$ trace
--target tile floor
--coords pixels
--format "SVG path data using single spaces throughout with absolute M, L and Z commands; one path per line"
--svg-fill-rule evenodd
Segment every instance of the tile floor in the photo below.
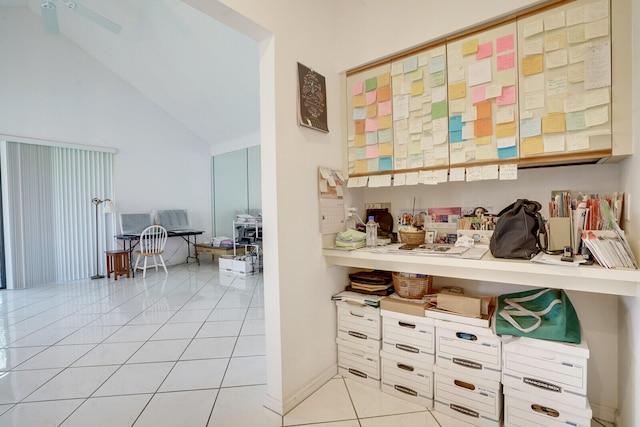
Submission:
M 199 267 L 193 264 L 170 267 L 168 276 L 150 271 L 146 278 L 87 280 L 34 287 L 26 290 L 0 291 L 0 426 L 129 427 L 157 426 L 232 427 L 321 426 L 345 427 L 420 426 L 461 426 L 465 424 L 348 379 L 337 376 L 283 417 L 263 407 L 266 389 L 265 337 L 262 275 L 245 277 L 226 273 L 219 274 L 216 264 L 204 263 Z M 592 427 L 613 426 L 593 420 Z

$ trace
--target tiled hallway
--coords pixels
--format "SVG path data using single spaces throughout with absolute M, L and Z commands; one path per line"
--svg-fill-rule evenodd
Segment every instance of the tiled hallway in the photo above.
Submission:
M 204 263 L 199 267 L 193 264 L 170 267 L 168 277 L 162 272 L 149 271 L 146 278 L 88 280 L 0 292 L 0 427 L 37 426 L 126 427 L 130 426 L 265 427 L 310 425 L 343 427 L 406 426 L 461 426 L 465 424 L 360 384 L 337 376 L 283 418 L 263 407 L 266 389 L 265 337 L 262 275 L 245 277 L 219 272 L 215 264 Z M 592 427 L 602 427 L 594 420 Z

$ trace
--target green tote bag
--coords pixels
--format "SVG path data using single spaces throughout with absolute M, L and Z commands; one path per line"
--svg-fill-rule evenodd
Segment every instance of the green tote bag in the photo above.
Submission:
M 546 288 L 500 295 L 498 299 L 498 307 L 496 319 L 496 334 L 503 335 L 524 336 L 534 338 L 578 344 L 581 342 L 581 331 L 578 316 L 569 298 L 563 290 Z

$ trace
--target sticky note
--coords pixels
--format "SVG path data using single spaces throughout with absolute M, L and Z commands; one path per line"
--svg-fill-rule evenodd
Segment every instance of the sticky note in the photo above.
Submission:
M 471 100 L 473 104 L 476 104 L 482 102 L 486 100 L 486 86 L 478 86 L 471 88 Z
M 466 82 L 462 81 L 463 82 L 454 83 L 449 85 L 448 89 L 449 97 L 450 100 L 454 100 L 466 97 Z
M 366 159 L 366 147 L 357 147 L 355 150 L 355 160 L 361 160 Z
M 381 116 L 377 118 L 377 129 L 384 129 L 391 128 L 392 126 L 392 116 Z
M 375 158 L 373 159 L 369 159 L 365 160 L 367 163 L 367 172 L 374 172 L 379 170 L 379 159 Z
M 515 104 L 516 100 L 516 86 L 511 86 L 507 87 L 502 87 L 502 95 L 496 98 L 496 105 L 500 106 L 507 105 Z
M 513 52 L 507 54 L 501 55 L 497 57 L 497 71 L 502 71 L 508 69 L 514 68 L 515 64 L 515 55 Z
M 403 70 L 405 74 L 413 71 L 417 69 L 418 63 L 417 58 L 418 57 L 415 56 L 407 58 L 403 61 Z
M 523 76 L 526 76 L 543 72 L 543 55 L 533 55 L 522 58 L 521 64 L 521 68 Z
M 358 95 L 363 93 L 364 89 L 364 82 L 360 81 L 353 84 L 353 88 L 352 93 L 353 96 Z
M 497 53 L 500 53 L 506 51 L 515 49 L 514 48 L 514 34 L 510 34 L 503 36 L 496 39 L 496 47 Z
M 492 113 L 492 108 L 491 101 L 487 101 L 476 104 L 475 103 L 476 111 L 476 115 L 477 119 L 481 119 L 490 118 Z
M 387 72 L 377 76 L 377 87 L 379 88 L 387 86 L 389 86 L 390 82 L 390 73 Z
M 447 103 L 445 102 L 440 102 L 436 103 L 432 103 L 432 116 L 433 120 L 447 117 L 448 114 L 447 109 Z
M 429 63 L 429 72 L 432 74 L 440 71 L 444 71 L 445 67 L 445 57 L 444 55 L 440 55 L 438 56 L 432 57 Z
M 378 155 L 382 157 L 385 156 L 391 156 L 393 153 L 393 144 L 391 143 L 382 143 L 377 147 L 379 147 L 379 151 Z
M 393 133 L 391 128 L 388 128 L 384 129 L 380 129 L 378 132 L 378 142 L 381 143 L 391 142 L 393 137 L 392 135 Z
M 470 54 L 474 54 L 477 52 L 478 48 L 478 39 L 472 39 L 462 43 L 462 55 L 465 56 Z
M 462 131 L 450 131 L 450 143 L 452 143 L 463 142 L 464 140 L 462 136 Z
M 368 92 L 375 90 L 377 87 L 377 77 L 371 77 L 373 78 L 366 79 L 365 82 L 365 91 Z
M 355 131 L 356 135 L 364 134 L 365 132 L 365 121 L 357 121 L 359 122 L 355 122 Z
M 355 135 L 354 143 L 355 147 L 362 147 L 366 145 L 366 133 L 365 135 L 364 132 L 361 134 Z
M 541 136 L 535 136 L 537 137 L 525 138 L 521 141 L 521 148 L 522 154 L 527 155 L 532 155 L 539 154 L 544 152 L 544 148 L 543 141 Z
M 444 84 L 445 82 L 445 75 L 444 71 L 437 71 L 439 72 L 431 73 L 429 76 L 429 86 L 433 88 L 434 87 L 440 86 Z
M 565 117 L 565 113 L 552 113 L 542 118 L 542 130 L 544 134 L 550 133 L 566 132 Z
M 482 137 L 476 138 L 474 140 L 474 144 L 477 146 L 491 144 L 492 140 L 491 136 L 486 136 Z
M 566 130 L 571 131 L 582 130 L 587 128 L 586 124 L 585 113 L 584 111 L 578 111 L 574 112 L 570 112 L 566 113 L 565 117 L 566 123 Z
M 366 105 L 370 105 L 376 102 L 377 100 L 377 93 L 374 89 L 374 91 L 366 92 L 365 96 L 366 98 Z
M 393 163 L 392 161 L 392 157 L 381 157 L 379 160 L 379 170 L 382 171 L 387 171 L 392 170 Z
M 378 115 L 382 116 L 386 116 L 391 114 L 392 110 L 392 104 L 390 100 L 389 101 L 379 102 L 377 106 Z
M 461 131 L 463 126 L 462 120 L 462 116 L 460 115 L 456 115 L 454 116 L 450 116 L 449 119 L 449 130 L 452 131 Z
M 476 138 L 485 136 L 489 136 L 493 134 L 493 123 L 491 118 L 487 118 L 474 121 L 474 134 Z
M 373 131 L 371 132 L 367 132 L 366 135 L 366 145 L 373 145 L 378 144 L 378 136 L 377 132 Z
M 476 60 L 478 60 L 492 56 L 493 52 L 493 45 L 491 41 L 489 42 L 483 43 L 478 45 L 477 47 L 476 54 Z
M 362 95 L 357 95 L 353 97 L 353 106 L 356 107 L 362 107 L 366 106 L 366 98 L 364 94 L 360 94 Z
M 417 69 L 408 74 L 410 81 L 415 81 L 422 80 L 423 78 L 423 68 L 417 68 Z
M 355 161 L 354 170 L 355 174 L 362 174 L 367 172 L 367 160 L 365 159 L 363 160 L 357 160 Z
M 353 119 L 354 121 L 359 120 L 363 120 L 366 118 L 367 108 L 365 107 L 358 107 L 353 109 Z
M 377 104 L 375 103 L 371 105 L 368 105 L 366 108 L 366 118 L 373 118 L 377 116 Z
M 377 131 L 378 129 L 378 123 L 377 118 L 369 118 L 365 120 L 365 131 L 368 132 Z
M 502 138 L 514 136 L 516 135 L 516 123 L 514 122 L 509 122 L 511 123 L 497 124 L 496 127 L 496 137 L 498 138 Z
M 513 146 L 502 148 L 498 148 L 498 158 L 501 159 L 506 159 L 513 158 L 517 157 L 517 148 L 515 145 Z
M 534 117 L 535 118 L 522 119 L 520 122 L 520 136 L 523 138 L 535 137 L 541 134 L 541 119 Z
M 376 158 L 378 157 L 378 150 L 379 146 L 376 144 L 374 145 L 367 145 L 366 148 L 366 157 L 367 159 Z
M 377 90 L 377 101 L 380 102 L 390 101 L 391 99 L 391 87 L 389 86 L 384 86 L 386 87 L 382 87 Z

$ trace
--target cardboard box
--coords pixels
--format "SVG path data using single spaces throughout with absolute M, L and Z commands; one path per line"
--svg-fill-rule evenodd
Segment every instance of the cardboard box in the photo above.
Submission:
M 399 297 L 393 297 L 389 296 L 384 298 L 380 301 L 380 308 L 384 310 L 408 314 L 409 315 L 424 317 L 425 315 L 425 309 L 429 306 L 429 302 L 425 302 L 421 300 L 400 299 Z
M 425 311 L 425 317 L 426 317 L 464 324 L 480 327 L 487 328 L 491 327 L 495 311 L 496 305 L 493 297 L 488 305 L 488 310 L 487 314 L 482 313 L 481 317 L 471 317 L 439 309 L 436 307 L 428 307 Z
M 583 409 L 588 407 L 587 392 L 587 363 L 589 356 L 589 350 L 585 338 L 580 345 L 521 337 L 503 341 L 503 366 L 502 381 L 504 386 L 545 398 L 551 399 L 559 403 Z
M 502 370 L 502 341 L 491 329 L 441 320 L 435 320 L 436 340 L 436 365 L 468 375 L 500 382 Z
M 380 359 L 379 350 L 360 345 L 338 338 L 335 340 L 338 345 L 338 371 L 340 375 L 346 377 L 375 388 L 380 388 Z
M 434 409 L 445 414 L 474 426 L 483 427 L 500 427 L 502 418 L 502 392 L 500 382 L 466 376 L 460 373 L 443 368 L 436 365 L 434 369 Z
M 433 319 L 428 319 L 423 316 L 414 316 L 385 310 L 381 310 L 382 322 L 382 349 L 388 353 L 406 357 L 412 360 L 432 365 L 435 361 L 435 336 L 434 323 Z
M 367 347 L 376 348 L 379 352 L 381 335 L 381 326 L 380 309 L 378 308 L 360 305 L 343 301 L 336 301 L 337 309 L 337 318 L 338 338 L 357 344 L 363 345 Z
M 421 363 L 405 357 L 380 351 L 381 367 L 381 390 L 405 400 L 427 407 L 429 409 L 433 409 L 433 365 Z
M 562 404 L 554 399 L 548 399 L 526 393 L 506 387 L 504 389 L 504 421 L 505 425 L 516 427 L 527 427 L 534 425 L 545 427 L 564 427 L 568 426 L 581 427 L 591 427 L 592 410 L 587 401 L 587 408 L 581 409 Z
M 444 293 L 439 293 L 437 296 L 437 308 L 439 309 L 461 314 L 470 317 L 481 318 L 482 314 L 482 298 L 474 296 L 462 294 Z

